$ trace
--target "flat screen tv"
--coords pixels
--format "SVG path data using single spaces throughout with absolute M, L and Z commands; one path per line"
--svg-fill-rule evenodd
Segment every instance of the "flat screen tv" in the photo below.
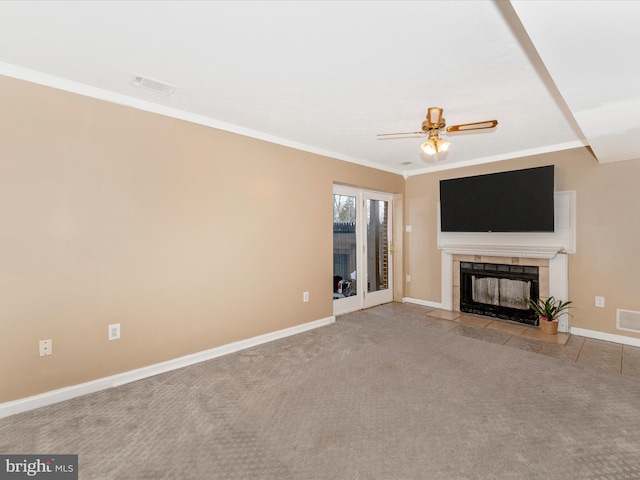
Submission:
M 554 232 L 554 165 L 461 178 L 440 180 L 441 232 Z

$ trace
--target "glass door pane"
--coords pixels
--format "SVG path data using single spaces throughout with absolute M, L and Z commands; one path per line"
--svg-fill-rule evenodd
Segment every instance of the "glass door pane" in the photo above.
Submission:
M 391 244 L 391 226 L 392 222 L 391 215 L 392 195 L 370 192 L 364 192 L 364 205 L 366 221 L 366 229 L 363 233 L 365 245 L 366 260 L 363 260 L 367 282 L 363 305 L 365 307 L 370 307 L 393 301 Z
M 367 217 L 367 293 L 389 289 L 389 247 L 388 224 L 388 202 L 382 200 L 366 199 Z
M 358 238 L 357 231 L 357 196 L 334 193 L 333 200 L 333 242 L 334 246 L 333 259 L 333 270 L 334 274 L 333 285 L 333 299 L 337 300 L 357 296 L 358 291 L 357 278 L 357 259 L 358 253 L 357 242 Z

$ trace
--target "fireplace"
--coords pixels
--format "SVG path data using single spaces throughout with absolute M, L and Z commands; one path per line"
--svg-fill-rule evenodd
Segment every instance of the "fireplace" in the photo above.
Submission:
M 531 265 L 506 264 L 460 261 L 460 311 L 475 314 L 494 317 L 532 325 L 537 324 L 537 318 L 535 314 L 526 303 L 527 299 L 537 300 L 539 296 L 539 267 Z
M 482 251 L 483 255 L 454 254 L 450 257 L 451 273 L 451 287 L 452 301 L 451 310 L 513 321 L 536 326 L 537 320 L 535 315 L 526 305 L 525 296 L 534 300 L 550 296 L 550 261 L 545 258 L 526 256 L 510 257 L 489 255 Z

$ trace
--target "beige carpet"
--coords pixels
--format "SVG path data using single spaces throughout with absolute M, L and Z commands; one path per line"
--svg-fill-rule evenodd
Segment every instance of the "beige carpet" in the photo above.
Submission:
M 336 324 L 153 378 L 0 420 L 0 453 L 79 453 L 80 479 L 395 479 L 640 479 L 640 384 L 634 379 L 602 372 L 513 348 L 429 329 L 421 306 L 392 304 L 339 317 Z

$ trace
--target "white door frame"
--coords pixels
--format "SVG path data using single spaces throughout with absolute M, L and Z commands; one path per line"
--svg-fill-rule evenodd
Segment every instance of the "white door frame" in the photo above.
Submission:
M 387 273 L 388 283 L 385 289 L 371 292 L 364 288 L 363 307 L 367 308 L 393 301 L 393 258 L 392 254 L 393 232 L 393 195 L 377 192 L 367 191 L 363 191 L 363 217 L 367 214 L 366 205 L 366 200 L 377 200 L 387 202 L 387 243 L 386 247 L 387 265 Z M 366 249 L 367 231 L 367 226 L 366 221 L 362 221 L 362 236 L 364 249 L 363 260 L 368 260 L 369 253 Z M 368 261 L 364 261 L 364 265 L 363 278 L 368 278 Z
M 393 229 L 393 195 L 379 192 L 338 185 L 334 185 L 333 194 L 351 196 L 356 198 L 356 273 L 357 295 L 333 300 L 333 310 L 334 316 L 393 301 L 393 259 L 391 250 Z M 367 237 L 366 204 L 366 199 L 388 201 L 388 243 L 387 247 L 388 263 L 388 277 L 389 281 L 386 290 L 367 293 L 367 250 L 366 241 Z

